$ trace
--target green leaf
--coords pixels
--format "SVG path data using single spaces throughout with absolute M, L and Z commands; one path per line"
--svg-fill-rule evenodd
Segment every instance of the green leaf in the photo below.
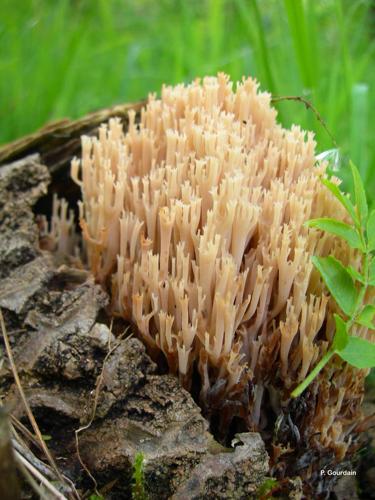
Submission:
M 132 499 L 145 500 L 146 498 L 145 488 L 144 481 L 145 483 L 144 472 L 144 456 L 142 452 L 137 452 L 134 458 L 132 480 L 133 480 L 132 489 Z
M 348 196 L 341 192 L 338 186 L 328 179 L 322 179 L 322 182 L 340 202 L 345 208 L 351 217 L 353 221 L 357 224 L 359 224 L 359 220 L 354 207 L 351 201 Z
M 347 325 L 345 321 L 338 315 L 334 313 L 334 316 L 336 327 L 335 335 L 333 341 L 332 349 L 336 352 L 343 350 L 346 346 L 348 342 L 349 336 L 347 330 Z
M 375 286 L 375 258 L 372 258 L 372 259 L 369 265 L 369 284 L 373 286 Z
M 306 224 L 310 227 L 317 228 L 330 233 L 338 236 L 346 240 L 351 247 L 359 249 L 364 250 L 363 245 L 356 229 L 347 224 L 337 220 L 330 218 L 319 218 L 310 220 Z
M 365 277 L 359 272 L 351 266 L 349 266 L 346 268 L 349 273 L 353 279 L 363 284 L 365 284 Z
M 375 306 L 373 305 L 366 305 L 358 317 L 356 321 L 358 323 L 371 329 L 375 329 L 375 325 L 373 324 L 373 320 L 375 313 Z
M 343 360 L 356 367 L 361 369 L 375 367 L 375 344 L 359 337 L 349 336 L 348 342 L 345 348 L 337 353 Z
M 268 493 L 272 492 L 273 489 L 278 485 L 278 481 L 275 479 L 266 477 L 262 484 L 260 486 L 257 492 L 257 497 L 259 497 L 259 498 L 264 496 Z
M 350 166 L 352 174 L 354 184 L 355 200 L 360 220 L 363 225 L 367 219 L 368 213 L 368 206 L 364 186 L 359 172 L 356 166 L 350 160 Z
M 319 271 L 329 291 L 344 313 L 350 316 L 354 313 L 357 297 L 357 291 L 354 285 L 352 277 L 343 265 L 336 259 L 332 256 L 321 258 L 314 256 L 312 259 L 315 266 Z
M 368 246 L 368 250 L 371 251 L 375 250 L 375 209 L 373 210 L 372 210 L 369 216 L 367 223 L 367 234 Z

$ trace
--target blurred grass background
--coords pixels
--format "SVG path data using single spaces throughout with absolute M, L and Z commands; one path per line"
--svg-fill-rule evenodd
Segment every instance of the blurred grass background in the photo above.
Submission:
M 336 139 L 343 157 L 351 157 L 357 164 L 365 181 L 371 201 L 375 202 L 375 123 L 371 112 L 375 107 L 375 0 L 69 0 L 0 0 L 0 143 L 6 142 L 33 131 L 48 121 L 68 116 L 73 118 L 98 108 L 143 98 L 151 91 L 159 91 L 163 82 L 171 84 L 223 70 L 236 80 L 243 75 L 255 75 L 263 87 L 275 95 L 298 95 L 310 100 L 322 116 Z M 278 104 L 279 118 L 286 125 L 297 123 L 316 132 L 319 152 L 333 147 L 331 140 L 313 114 L 300 103 L 288 101 Z

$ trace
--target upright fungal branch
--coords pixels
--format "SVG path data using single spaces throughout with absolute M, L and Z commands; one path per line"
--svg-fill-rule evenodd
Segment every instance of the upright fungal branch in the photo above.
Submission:
M 345 213 L 340 205 L 318 179 L 325 174 L 325 164 L 315 160 L 313 133 L 306 133 L 295 125 L 289 130 L 276 123 L 276 112 L 270 105 L 270 94 L 258 92 L 258 84 L 248 77 L 234 87 L 225 74 L 189 84 L 163 87 L 160 99 L 150 96 L 137 124 L 134 111 L 129 113 L 129 126 L 125 133 L 119 120 L 115 119 L 100 127 L 99 137 L 82 137 L 82 158 L 72 161 L 72 177 L 82 188 L 81 221 L 90 267 L 99 281 L 111 289 L 113 312 L 133 322 L 149 349 L 163 353 L 171 371 L 178 374 L 185 387 L 189 387 L 194 369 L 199 371 L 201 383 L 201 400 L 208 407 L 217 397 L 222 401 L 240 401 L 246 411 L 245 418 L 250 425 L 258 428 L 265 425 L 264 409 L 266 400 L 276 412 L 285 404 L 291 391 L 308 373 L 329 347 L 334 331 L 333 313 L 336 305 L 324 292 L 324 286 L 311 261 L 311 256 L 332 254 L 356 267 L 356 256 L 341 239 L 303 225 L 308 219 L 323 216 L 345 219 Z M 342 453 L 347 448 L 344 418 L 335 419 L 354 392 L 360 394 L 362 381 L 353 379 L 350 367 L 337 367 L 339 384 L 321 383 L 321 392 L 315 391 L 316 406 L 311 417 L 322 431 L 320 439 Z

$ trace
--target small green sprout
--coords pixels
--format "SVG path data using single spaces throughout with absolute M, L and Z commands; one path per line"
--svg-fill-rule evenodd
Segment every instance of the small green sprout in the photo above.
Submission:
M 270 500 L 275 497 L 271 496 L 274 489 L 276 489 L 279 483 L 276 479 L 268 477 L 266 477 L 264 481 L 260 486 L 257 492 L 257 498 L 259 499 L 266 498 Z
M 137 452 L 134 461 L 133 465 L 132 484 L 132 500 L 146 500 L 147 496 L 145 491 L 144 464 L 144 456 L 142 452 Z
M 353 204 L 349 196 L 340 191 L 338 186 L 328 179 L 322 179 L 323 183 L 340 202 L 345 208 L 353 222 L 353 226 L 331 218 L 321 218 L 308 221 L 306 225 L 325 231 L 343 238 L 354 249 L 358 249 L 361 253 L 361 268 L 359 272 L 350 266 L 347 267 L 333 256 L 323 257 L 313 257 L 313 263 L 320 273 L 330 293 L 342 311 L 341 315 L 335 314 L 335 333 L 331 347 L 325 354 L 302 383 L 293 390 L 291 397 L 298 397 L 314 379 L 333 356 L 337 355 L 352 366 L 361 369 L 371 368 L 375 366 L 375 344 L 366 340 L 351 334 L 354 326 L 364 326 L 370 329 L 374 329 L 375 304 L 363 304 L 370 288 L 375 286 L 375 209 L 369 213 L 365 190 L 358 170 L 352 162 L 350 164 L 353 180 L 355 204 Z

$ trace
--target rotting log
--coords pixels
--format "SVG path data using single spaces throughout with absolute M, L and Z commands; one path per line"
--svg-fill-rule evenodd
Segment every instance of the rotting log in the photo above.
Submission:
M 145 101 L 140 101 L 135 103 L 119 105 L 93 112 L 88 114 L 81 118 L 76 120 L 64 119 L 49 123 L 34 133 L 21 138 L 0 147 L 0 164 L 11 162 L 37 152 L 39 153 L 42 163 L 48 166 L 53 174 L 68 164 L 74 154 L 78 153 L 80 148 L 80 137 L 84 134 L 90 135 L 94 134 L 101 123 L 106 122 L 113 117 L 118 117 L 126 122 L 128 111 L 132 109 L 138 112 L 145 103 Z
M 16 470 L 16 466 L 12 446 L 11 447 L 10 430 L 7 415 L 4 409 L 0 407 L 0 498 L 3 500 L 18 500 L 20 497 L 20 488 L 19 481 Z
M 77 120 L 65 119 L 49 123 L 34 133 L 18 139 L 10 143 L 0 146 L 0 169 L 2 164 L 13 162 L 33 154 L 38 153 L 41 163 L 47 166 L 52 178 L 49 188 L 50 196 L 43 199 L 36 209 L 38 213 L 46 214 L 50 212 L 52 193 L 57 193 L 58 197 L 63 197 L 69 200 L 72 206 L 76 206 L 76 203 L 80 196 L 79 188 L 74 184 L 69 175 L 71 158 L 80 154 L 81 135 L 92 135 L 96 134 L 100 125 L 114 117 L 120 118 L 126 128 L 128 121 L 128 112 L 132 109 L 138 113 L 146 101 L 140 101 L 134 103 L 118 105 L 92 112 Z

